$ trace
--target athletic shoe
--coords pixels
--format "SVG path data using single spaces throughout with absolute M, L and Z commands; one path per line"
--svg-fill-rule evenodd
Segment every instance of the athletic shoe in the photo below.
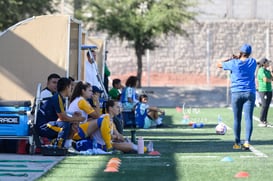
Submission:
M 79 150 L 78 152 L 72 145 L 71 147 L 69 147 L 67 151 L 69 152 L 67 153 L 75 154 L 79 154 Z
M 233 149 L 237 149 L 235 150 L 240 149 L 241 149 L 241 145 L 240 145 L 236 143 L 233 145 Z
M 267 122 L 267 127 L 272 128 L 273 128 L 273 125 L 272 124 L 268 124 Z
M 249 143 L 245 143 L 242 145 L 242 149 L 245 150 L 249 150 L 250 144 Z
M 261 122 L 257 125 L 260 127 L 267 127 L 267 122 Z

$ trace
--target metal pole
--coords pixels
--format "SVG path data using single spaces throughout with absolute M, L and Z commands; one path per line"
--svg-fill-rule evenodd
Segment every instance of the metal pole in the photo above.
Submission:
M 210 32 L 208 28 L 207 31 L 207 38 L 206 47 L 207 61 L 207 83 L 209 86 L 210 82 Z
M 147 65 L 147 84 L 149 88 L 150 86 L 150 58 L 149 49 L 146 50 Z
M 270 41 L 269 32 L 269 28 L 267 28 L 266 33 L 266 58 L 270 58 L 269 47 Z
M 229 90 L 230 86 L 230 72 L 227 71 L 227 75 L 226 88 L 226 104 L 228 107 L 230 100 L 230 94 Z

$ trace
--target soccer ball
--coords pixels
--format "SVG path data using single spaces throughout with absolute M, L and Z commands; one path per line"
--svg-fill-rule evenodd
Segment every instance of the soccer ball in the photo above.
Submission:
M 227 131 L 227 128 L 225 124 L 221 123 L 219 123 L 215 128 L 216 134 L 220 135 L 224 135 Z

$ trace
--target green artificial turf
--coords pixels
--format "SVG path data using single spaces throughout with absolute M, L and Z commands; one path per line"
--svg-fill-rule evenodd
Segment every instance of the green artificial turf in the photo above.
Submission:
M 92 156 L 68 156 L 38 180 L 44 181 L 51 180 L 107 180 L 112 181 L 116 180 L 121 181 L 135 180 L 152 181 L 172 181 L 176 180 L 187 181 L 217 181 L 248 180 L 255 181 L 259 180 L 268 181 L 272 181 L 273 155 L 273 128 L 263 128 L 257 127 L 258 122 L 254 120 L 254 129 L 251 143 L 255 149 L 255 153 L 250 151 L 234 150 L 232 148 L 234 138 L 232 128 L 233 122 L 231 109 L 227 108 L 210 108 L 206 109 L 188 108 L 184 113 L 189 116 L 189 121 L 204 123 L 204 128 L 193 128 L 183 119 L 184 115 L 183 110 L 174 108 L 165 109 L 166 113 L 165 123 L 170 124 L 169 128 L 143 130 L 143 129 L 137 130 L 136 136 L 143 136 L 146 144 L 150 141 L 153 141 L 155 150 L 159 151 L 162 155 L 156 156 L 129 154 L 100 155 Z M 106 173 L 104 170 L 109 160 L 114 157 L 118 157 L 121 161 L 120 166 L 117 173 Z M 221 115 L 223 122 L 230 128 L 225 135 L 215 135 L 215 129 L 218 115 Z M 235 175 L 240 172 L 248 172 L 249 178 L 235 178 Z M 242 121 L 242 141 L 244 138 L 244 121 Z M 255 117 L 259 116 L 259 108 L 255 108 Z M 130 130 L 125 130 L 125 136 L 130 137 Z M 273 118 L 273 113 L 269 112 L 269 118 Z M 232 161 L 221 161 L 227 159 Z

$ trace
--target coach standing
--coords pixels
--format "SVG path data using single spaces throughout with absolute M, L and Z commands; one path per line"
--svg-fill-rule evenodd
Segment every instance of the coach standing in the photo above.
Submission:
M 232 55 L 232 58 L 218 62 L 217 67 L 225 70 L 229 70 L 231 75 L 231 102 L 233 111 L 234 123 L 234 128 L 235 142 L 232 149 L 241 149 L 241 137 L 240 139 L 241 131 L 241 125 L 242 113 L 244 110 L 245 123 L 246 127 L 245 128 L 245 141 L 243 145 L 242 144 L 242 149 L 248 150 L 253 128 L 253 113 L 255 102 L 255 94 L 256 90 L 255 85 L 255 72 L 257 64 L 255 59 L 250 57 L 252 50 L 251 46 L 249 44 L 245 44 L 240 48 L 240 52 L 239 56 Z

